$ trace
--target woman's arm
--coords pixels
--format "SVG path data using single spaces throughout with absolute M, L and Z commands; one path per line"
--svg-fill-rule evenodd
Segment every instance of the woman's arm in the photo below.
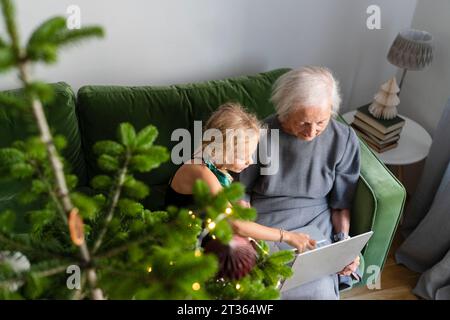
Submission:
M 348 236 L 350 227 L 350 209 L 331 209 L 333 229 L 334 234 L 337 234 L 341 232 Z M 351 274 L 356 271 L 360 263 L 360 258 L 361 257 L 357 256 L 354 261 L 345 267 L 337 274 L 349 276 Z
M 349 234 L 350 224 L 350 210 L 348 209 L 331 209 L 333 232 L 335 234 L 337 234 L 341 232 L 347 235 Z

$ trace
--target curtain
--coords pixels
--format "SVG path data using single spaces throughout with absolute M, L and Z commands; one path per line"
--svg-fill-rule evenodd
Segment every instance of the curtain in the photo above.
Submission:
M 402 233 L 406 238 L 396 253 L 396 260 L 410 269 L 422 274 L 413 292 L 424 299 L 450 299 L 450 141 L 450 100 L 449 98 L 433 138 L 433 142 L 417 189 L 405 214 L 404 221 L 401 227 Z

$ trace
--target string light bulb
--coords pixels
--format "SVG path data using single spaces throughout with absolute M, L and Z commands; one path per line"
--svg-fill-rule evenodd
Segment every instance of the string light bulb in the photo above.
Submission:
M 200 257 L 202 254 L 201 250 L 197 248 L 195 251 L 195 254 L 194 252 L 195 257 Z
M 209 230 L 213 230 L 216 226 L 216 223 L 214 222 L 209 222 L 208 227 Z
M 192 215 L 193 213 L 192 209 L 191 211 L 190 209 L 188 212 L 189 215 Z
M 171 261 L 168 263 L 172 266 L 175 264 L 173 263 L 175 262 Z
M 196 282 L 192 284 L 192 288 L 194 291 L 198 291 L 201 287 L 199 283 L 197 282 Z
M 211 238 L 215 240 L 216 238 L 216 236 L 215 235 L 210 236 L 213 237 Z
M 229 207 L 227 207 L 225 211 L 226 214 L 229 215 L 232 213 L 232 209 Z
M 152 272 L 152 268 L 150 265 L 147 269 L 148 273 Z
M 238 282 L 235 287 L 237 289 L 235 290 L 240 290 L 241 288 L 241 286 Z

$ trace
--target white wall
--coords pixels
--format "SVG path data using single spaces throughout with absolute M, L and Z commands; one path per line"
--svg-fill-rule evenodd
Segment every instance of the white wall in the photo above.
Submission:
M 37 23 L 54 14 L 65 14 L 68 5 L 77 4 L 81 7 L 83 24 L 95 23 L 104 26 L 108 36 L 103 40 L 95 40 L 65 51 L 58 64 L 49 68 L 36 68 L 39 77 L 47 81 L 66 81 L 77 90 L 81 85 L 92 84 L 156 85 L 198 81 L 259 72 L 281 67 L 296 67 L 306 64 L 320 64 L 330 67 L 340 79 L 344 96 L 343 110 L 355 108 L 371 100 L 380 84 L 395 74 L 396 68 L 390 65 L 386 59 L 388 49 L 399 30 L 410 26 L 417 0 L 181 0 L 130 0 L 126 1 L 96 0 L 17 0 L 22 33 L 28 34 Z M 381 7 L 381 30 L 367 30 L 366 25 L 366 7 L 374 3 Z M 0 90 L 16 86 L 15 77 L 0 75 Z M 412 79 L 407 79 L 407 86 L 412 85 Z M 412 90 L 406 86 L 405 92 Z
M 432 65 L 420 71 L 413 71 L 407 73 L 400 97 L 401 101 L 399 108 L 400 112 L 420 123 L 432 135 L 442 113 L 444 106 L 450 95 L 450 0 L 434 0 L 432 1 L 418 0 L 417 7 L 411 27 L 430 32 L 434 38 L 435 50 L 434 60 Z

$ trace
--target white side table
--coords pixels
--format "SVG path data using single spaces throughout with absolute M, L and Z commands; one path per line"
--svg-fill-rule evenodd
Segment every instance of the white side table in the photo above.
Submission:
M 403 171 L 402 166 L 415 163 L 420 161 L 427 157 L 432 141 L 431 137 L 424 128 L 414 121 L 402 115 L 399 115 L 406 120 L 406 122 L 400 134 L 400 138 L 398 141 L 398 146 L 382 153 L 378 153 L 372 149 L 381 161 L 387 165 L 393 165 L 398 166 L 399 170 L 398 172 L 399 180 L 403 182 Z M 350 125 L 353 121 L 356 111 L 351 111 L 342 115 L 345 121 Z

